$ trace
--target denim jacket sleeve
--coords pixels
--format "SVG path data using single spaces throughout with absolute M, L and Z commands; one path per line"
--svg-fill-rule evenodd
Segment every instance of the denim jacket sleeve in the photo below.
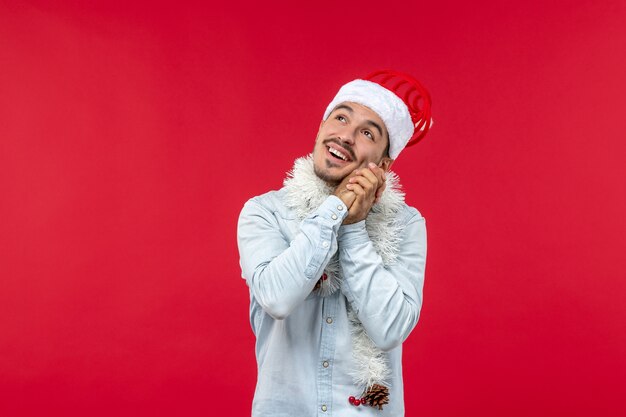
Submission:
M 240 215 L 238 225 L 238 242 L 242 272 L 252 295 L 266 313 L 276 319 L 284 319 L 309 295 L 325 267 L 337 249 L 337 234 L 342 221 L 347 214 L 347 208 L 337 196 L 329 196 L 320 207 L 303 220 L 300 224 L 299 230 L 291 242 L 281 227 L 272 208 L 258 198 L 251 199 L 244 206 Z
M 370 338 L 381 350 L 388 351 L 401 344 L 408 336 L 417 323 L 421 309 L 426 257 L 426 232 L 425 219 L 416 212 L 408 221 L 404 230 L 398 258 L 393 264 L 385 266 L 370 240 L 365 227 L 365 221 L 341 227 L 338 240 L 339 250 L 339 257 L 342 267 L 344 279 L 342 286 L 342 291 L 352 306 Z

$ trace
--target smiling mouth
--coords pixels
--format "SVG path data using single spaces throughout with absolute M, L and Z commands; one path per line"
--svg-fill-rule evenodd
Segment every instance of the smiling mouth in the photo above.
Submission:
M 327 149 L 330 155 L 335 159 L 340 160 L 346 162 L 350 162 L 351 160 L 349 156 L 345 153 L 338 149 L 328 146 L 327 145 Z

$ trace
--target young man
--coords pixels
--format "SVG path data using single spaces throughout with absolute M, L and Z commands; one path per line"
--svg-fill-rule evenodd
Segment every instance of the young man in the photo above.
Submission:
M 246 203 L 239 218 L 238 239 L 242 272 L 250 291 L 250 322 L 255 335 L 258 376 L 252 416 L 402 416 L 404 412 L 403 386 L 401 367 L 401 345 L 417 323 L 421 308 L 426 256 L 426 222 L 417 210 L 406 205 L 396 177 L 389 169 L 400 152 L 423 137 L 431 125 L 429 95 L 420 84 L 408 75 L 390 71 L 380 71 L 363 80 L 355 80 L 343 86 L 328 107 L 320 125 L 312 155 L 297 160 L 282 189 L 253 198 Z

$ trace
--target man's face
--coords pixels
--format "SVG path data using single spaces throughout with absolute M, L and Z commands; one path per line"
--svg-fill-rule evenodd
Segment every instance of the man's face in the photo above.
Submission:
M 353 102 L 345 102 L 338 105 L 332 112 L 326 120 L 321 123 L 318 133 L 313 153 L 314 166 L 316 175 L 331 185 L 337 185 L 355 169 L 365 167 L 369 162 L 373 162 L 387 170 L 393 161 L 384 155 L 388 142 L 388 134 L 384 123 L 376 113 L 367 107 Z

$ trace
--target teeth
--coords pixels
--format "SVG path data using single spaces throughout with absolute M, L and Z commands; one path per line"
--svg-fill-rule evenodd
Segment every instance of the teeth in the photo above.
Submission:
M 339 151 L 333 148 L 329 147 L 329 152 L 336 156 L 337 156 L 345 161 L 347 161 L 348 160 L 346 156 Z

